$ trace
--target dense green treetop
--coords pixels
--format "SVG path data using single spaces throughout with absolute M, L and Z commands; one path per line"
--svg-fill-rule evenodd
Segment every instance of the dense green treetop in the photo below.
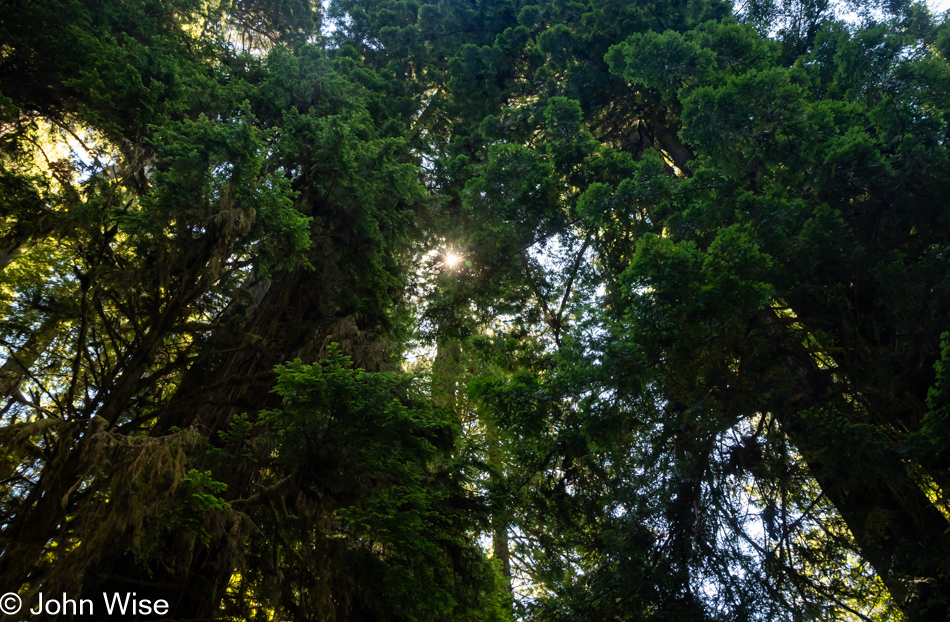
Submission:
M 416 84 L 420 128 L 433 159 L 431 187 L 442 193 L 459 232 L 453 243 L 473 262 L 442 283 L 426 317 L 441 330 L 443 349 L 465 381 L 452 340 L 486 331 L 491 350 L 478 338 L 465 348 L 504 363 L 479 417 L 490 430 L 496 412 L 519 413 L 533 422 L 528 435 L 510 414 L 499 426 L 511 431 L 509 478 L 534 501 L 512 501 L 512 531 L 525 543 L 523 569 L 549 588 L 554 617 L 684 615 L 782 616 L 884 615 L 880 579 L 910 618 L 942 619 L 946 608 L 945 465 L 927 401 L 946 323 L 945 209 L 947 68 L 940 50 L 942 31 L 922 6 L 896 3 L 862 7 L 856 24 L 836 20 L 829 3 L 754 3 L 734 18 L 724 5 L 591 3 L 358 6 L 351 28 L 338 36 L 370 62 L 398 69 L 405 84 Z M 606 543 L 600 535 L 621 516 L 648 529 L 635 549 Z M 601 515 L 537 508 L 570 497 L 607 508 Z M 614 555 L 644 560 L 628 581 L 619 578 Z M 524 339 L 536 339 L 557 351 L 539 362 Z M 591 313 L 597 281 L 605 285 L 601 317 Z M 749 520 L 750 503 L 760 514 L 761 545 Z M 549 562 L 567 573 L 558 578 L 540 568 Z M 857 550 L 876 575 L 848 558 Z M 565 538 L 537 560 L 555 533 Z M 541 383 L 525 394 L 525 372 Z M 532 251 L 548 242 L 545 260 Z
M 4 388 L 1 579 L 25 595 L 60 590 L 78 596 L 113 590 L 169 600 L 173 620 L 225 615 L 240 619 L 285 615 L 297 619 L 379 619 L 383 610 L 393 619 L 498 619 L 505 598 L 474 539 L 480 513 L 455 478 L 462 467 L 444 455 L 456 430 L 443 424 L 434 446 L 423 442 L 440 419 L 409 434 L 426 448 L 387 489 L 371 482 L 404 454 L 365 444 L 359 434 L 343 434 L 336 446 L 363 449 L 364 488 L 332 504 L 312 480 L 327 475 L 292 461 L 291 425 L 261 414 L 282 406 L 281 394 L 271 394 L 281 361 L 325 358 L 337 341 L 360 368 L 376 371 L 398 365 L 407 314 L 403 292 L 412 218 L 427 209 L 417 161 L 405 132 L 405 113 L 385 101 L 387 78 L 348 58 L 332 59 L 314 30 L 320 20 L 309 3 L 93 2 L 66 1 L 5 4 L 0 33 L 0 95 L 3 270 L 0 333 L 8 351 L 0 375 Z M 396 379 L 381 383 L 379 399 L 361 408 L 358 393 L 350 412 L 370 416 L 404 392 Z M 419 525 L 397 537 L 388 530 L 395 517 L 419 514 Z M 407 406 L 387 410 L 398 421 L 415 421 L 418 398 L 405 398 Z M 286 509 L 285 521 L 272 521 L 277 507 Z

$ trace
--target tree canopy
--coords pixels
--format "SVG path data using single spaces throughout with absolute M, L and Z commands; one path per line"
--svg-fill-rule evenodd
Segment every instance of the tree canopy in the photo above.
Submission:
M 950 293 L 950 21 L 913 2 L 641 0 L 331 0 L 8 0 L 0 14 L 0 584 L 29 601 L 41 592 L 81 598 L 126 591 L 169 602 L 168 620 L 790 620 L 947 620 L 950 616 Z

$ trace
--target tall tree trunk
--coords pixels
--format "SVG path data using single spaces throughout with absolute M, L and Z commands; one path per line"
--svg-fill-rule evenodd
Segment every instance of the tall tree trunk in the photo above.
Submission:
M 947 621 L 950 574 L 946 569 L 946 560 L 950 558 L 950 522 L 928 498 L 897 453 L 887 447 L 871 449 L 866 442 L 841 442 L 825 430 L 816 429 L 816 422 L 803 414 L 823 417 L 830 425 L 837 416 L 833 404 L 836 388 L 829 370 L 822 370 L 800 344 L 787 334 L 785 328 L 771 310 L 765 310 L 758 318 L 775 349 L 769 354 L 779 365 L 785 396 L 777 408 L 783 430 L 805 459 L 810 472 L 845 521 L 863 555 L 881 578 L 910 622 Z
M 485 421 L 486 433 L 486 439 L 488 446 L 488 464 L 491 471 L 491 479 L 490 486 L 493 491 L 491 513 L 492 541 L 492 558 L 499 560 L 501 573 L 506 583 L 509 593 L 513 592 L 511 566 L 511 557 L 509 541 L 509 509 L 506 502 L 507 495 L 501 492 L 505 490 L 504 457 L 499 431 L 496 425 L 490 421 Z
M 261 410 L 278 405 L 276 396 L 270 392 L 276 378 L 274 366 L 298 357 L 309 361 L 315 360 L 321 329 L 327 328 L 331 316 L 321 303 L 324 285 L 314 271 L 299 268 L 276 277 L 257 305 L 250 320 L 240 326 L 238 321 L 225 327 L 210 339 L 213 348 L 187 372 L 178 391 L 159 417 L 151 436 L 161 436 L 176 428 L 198 427 L 213 444 L 219 444 L 218 432 L 226 431 L 238 413 L 248 413 L 253 419 Z M 192 534 L 174 533 L 166 538 L 162 546 L 183 558 L 185 569 L 164 567 L 144 569 L 131 553 L 121 549 L 93 569 L 85 590 L 92 596 L 104 591 L 136 591 L 142 598 L 163 598 L 171 603 L 170 619 L 212 619 L 220 613 L 218 609 L 245 542 L 232 540 L 232 534 L 219 533 L 206 545 L 196 544 Z M 234 461 L 224 473 L 215 472 L 215 478 L 227 484 L 225 497 L 229 502 L 249 497 L 259 477 L 254 461 Z

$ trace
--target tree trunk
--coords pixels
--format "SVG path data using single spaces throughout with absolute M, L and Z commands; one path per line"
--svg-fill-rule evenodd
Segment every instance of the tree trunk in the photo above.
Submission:
M 298 357 L 310 362 L 316 358 L 319 331 L 327 327 L 330 315 L 320 302 L 323 298 L 323 283 L 313 271 L 299 268 L 276 278 L 257 305 L 250 320 L 240 326 L 237 320 L 209 340 L 215 347 L 190 368 L 174 397 L 163 411 L 152 431 L 152 436 L 161 436 L 176 428 L 198 427 L 213 444 L 220 444 L 218 432 L 226 431 L 237 414 L 248 413 L 253 418 L 263 409 L 278 406 L 277 397 L 270 392 L 276 378 L 274 366 Z M 221 612 L 218 608 L 246 542 L 232 540 L 229 533 L 216 534 L 207 546 L 195 543 L 192 534 L 175 533 L 169 535 L 161 546 L 186 561 L 186 570 L 162 567 L 146 569 L 126 550 L 119 550 L 92 570 L 85 588 L 90 598 L 102 591 L 134 591 L 146 598 L 163 598 L 170 603 L 169 619 L 212 619 Z M 227 484 L 225 499 L 232 501 L 250 496 L 259 477 L 258 468 L 253 461 L 233 461 L 225 473 L 215 472 L 215 478 Z
M 509 527 L 508 510 L 501 491 L 505 489 L 503 451 L 500 445 L 500 439 L 497 427 L 491 422 L 486 421 L 486 440 L 488 444 L 488 464 L 491 470 L 491 487 L 493 491 L 491 513 L 492 539 L 492 558 L 499 560 L 501 573 L 506 583 L 509 593 L 513 592 L 508 527 Z
M 950 580 L 945 565 L 950 556 L 950 524 L 912 477 L 899 454 L 884 443 L 871 444 L 855 438 L 843 443 L 829 431 L 817 429 L 816 425 L 832 424 L 837 416 L 833 401 L 844 389 L 834 385 L 830 370 L 822 370 L 800 344 L 792 337 L 771 310 L 765 310 L 757 318 L 776 349 L 768 355 L 778 362 L 784 385 L 776 410 L 784 432 L 805 458 L 810 472 L 845 521 L 863 555 L 875 570 L 911 622 L 945 622 L 948 618 L 947 599 L 950 594 Z M 805 412 L 823 417 L 818 424 L 806 417 Z

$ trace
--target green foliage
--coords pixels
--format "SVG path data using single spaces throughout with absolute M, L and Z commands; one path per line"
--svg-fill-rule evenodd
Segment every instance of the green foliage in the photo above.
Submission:
M 214 480 L 210 471 L 200 472 L 191 468 L 181 479 L 174 503 L 168 514 L 165 528 L 169 530 L 183 529 L 196 535 L 202 543 L 207 544 L 210 536 L 206 528 L 208 516 L 211 512 L 231 510 L 230 505 L 222 498 L 218 496 L 226 490 L 227 484 Z
M 331 60 L 311 30 L 314 17 L 310 3 L 64 2 L 12 6 L 0 27 L 0 181 L 4 192 L 0 207 L 0 334 L 8 350 L 2 371 L 3 429 L 19 440 L 5 458 L 1 505 L 5 546 L 0 573 L 6 583 L 79 594 L 111 589 L 174 590 L 193 595 L 177 600 L 177 618 L 216 616 L 234 570 L 244 567 L 255 504 L 244 497 L 260 482 L 265 452 L 260 414 L 268 405 L 275 365 L 293 352 L 314 360 L 334 336 L 366 368 L 392 367 L 401 349 L 395 342 L 405 321 L 402 293 L 407 230 L 423 196 L 402 121 L 406 112 L 389 108 L 379 90 L 386 81 L 365 68 Z M 196 590 L 184 589 L 197 577 L 208 583 Z M 181 435 L 203 439 L 183 445 L 174 440 Z M 249 606 L 239 597 L 233 611 Z
M 472 539 L 477 523 L 476 507 L 463 489 L 460 466 L 451 457 L 456 431 L 443 410 L 435 410 L 410 379 L 394 372 L 370 373 L 352 367 L 352 361 L 332 346 L 327 359 L 310 366 L 298 361 L 279 367 L 275 392 L 283 398 L 283 408 L 261 414 L 275 451 L 267 466 L 264 484 L 291 481 L 293 511 L 259 519 L 265 541 L 256 542 L 257 555 L 275 556 L 282 579 L 278 594 L 270 595 L 273 606 L 297 619 L 357 619 L 369 616 L 379 620 L 505 620 L 505 593 L 498 588 L 495 571 L 483 558 Z
M 401 74 L 419 96 L 420 122 L 432 160 L 430 187 L 445 195 L 446 239 L 472 257 L 474 269 L 434 277 L 424 332 L 436 349 L 436 386 L 468 425 L 490 471 L 482 485 L 493 505 L 495 550 L 512 538 L 513 570 L 537 590 L 523 600 L 525 615 L 557 619 L 643 618 L 828 619 L 850 615 L 887 616 L 897 604 L 911 618 L 939 614 L 946 573 L 933 551 L 946 551 L 946 518 L 922 481 L 946 482 L 946 465 L 921 453 L 927 431 L 925 400 L 945 323 L 945 211 L 939 208 L 945 181 L 946 64 L 931 51 L 939 32 L 922 8 L 891 2 L 882 21 L 863 11 L 861 26 L 838 22 L 829 3 L 751 3 L 735 18 L 717 3 L 604 3 L 430 5 L 417 13 L 403 4 L 342 3 L 355 21 L 340 37 L 381 67 L 400 54 L 413 59 L 414 71 Z M 644 527 L 626 546 L 606 536 L 622 525 Z M 927 531 L 928 551 L 906 534 Z
M 927 403 L 930 410 L 925 416 L 921 434 L 925 442 L 939 455 L 948 452 L 947 438 L 950 433 L 950 394 L 948 394 L 948 385 L 950 369 L 950 333 L 943 333 L 941 337 L 941 358 L 935 363 L 936 383 L 928 390 Z

